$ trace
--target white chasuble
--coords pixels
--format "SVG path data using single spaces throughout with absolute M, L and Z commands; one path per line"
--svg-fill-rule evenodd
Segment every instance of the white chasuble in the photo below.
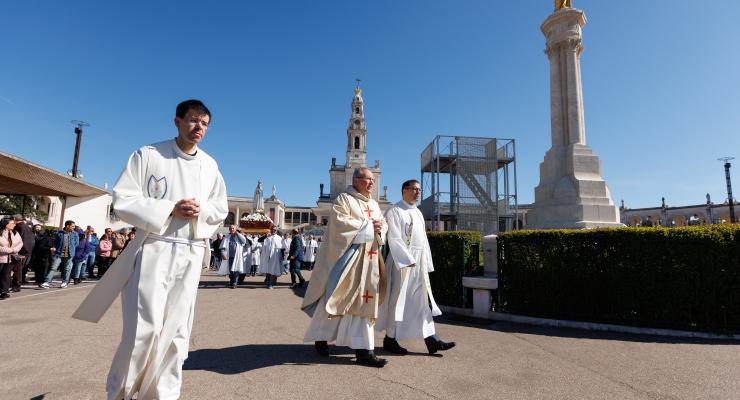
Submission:
M 311 239 L 306 241 L 304 256 L 304 261 L 307 262 L 314 262 L 316 258 L 315 253 L 318 247 L 317 242 L 315 239 Z
M 413 205 L 400 201 L 386 212 L 386 220 L 389 226 L 387 240 L 389 251 L 387 262 L 389 284 L 388 296 L 379 312 L 377 330 L 385 330 L 387 335 L 398 340 L 424 338 L 435 334 L 433 316 L 442 315 L 432 295 L 428 273 L 434 271 L 430 249 L 425 230 L 425 223 L 422 213 Z
M 251 265 L 260 267 L 261 261 L 261 255 L 262 243 L 258 243 L 258 238 L 254 238 L 253 240 L 252 253 L 252 258 L 251 256 L 252 263 Z M 261 272 L 263 271 L 258 271 Z
M 259 266 L 260 272 L 277 276 L 281 275 L 283 271 L 283 260 L 284 258 L 280 250 L 283 250 L 283 241 L 280 235 L 270 235 L 263 241 L 261 251 L 261 258 Z
M 138 228 L 137 240 L 128 246 L 111 267 L 102 280 L 96 286 L 77 311 L 75 317 L 90 320 L 99 319 L 106 310 L 89 306 L 122 292 L 123 333 L 110 370 L 106 387 L 109 399 L 131 399 L 138 392 L 137 399 L 179 399 L 183 364 L 187 356 L 197 290 L 202 264 L 210 257 L 207 241 L 222 223 L 228 212 L 225 184 L 215 161 L 199 148 L 192 156 L 181 151 L 173 139 L 140 148 L 131 156 L 113 189 L 113 205 L 117 216 Z M 195 198 L 200 204 L 200 215 L 193 219 L 182 219 L 170 215 L 177 200 Z
M 330 214 L 330 218 L 303 303 L 302 309 L 313 313 L 311 321 L 304 337 L 305 342 L 318 341 L 336 342 L 336 345 L 369 350 L 374 349 L 374 338 L 373 325 L 377 317 L 378 307 L 385 293 L 385 273 L 383 265 L 379 258 L 378 246 L 383 243 L 387 226 L 377 202 L 359 193 L 350 185 L 345 193 L 340 194 L 336 199 Z M 372 220 L 380 221 L 382 226 L 381 235 L 375 235 L 373 231 Z
M 253 265 L 252 262 L 252 246 L 247 243 L 243 248 L 242 258 L 245 269 L 248 270 Z

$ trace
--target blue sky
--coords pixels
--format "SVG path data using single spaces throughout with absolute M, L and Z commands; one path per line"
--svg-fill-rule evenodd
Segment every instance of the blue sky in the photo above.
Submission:
M 63 172 L 71 168 L 74 143 L 72 119 L 88 120 L 79 161 L 86 180 L 96 185 L 113 184 L 128 155 L 141 145 L 175 136 L 172 120 L 176 103 L 187 98 L 201 98 L 211 109 L 214 117 L 203 146 L 220 164 L 230 194 L 251 196 L 258 176 L 290 205 L 314 205 L 322 182 L 328 185 L 328 170 L 332 156 L 343 162 L 354 78 L 362 78 L 366 105 L 368 160 L 381 159 L 383 174 L 381 185 L 388 185 L 391 201 L 399 200 L 399 184 L 408 177 L 419 178 L 419 153 L 437 134 L 505 137 L 517 140 L 519 203 L 532 202 L 540 163 L 550 144 L 548 67 L 540 25 L 552 11 L 552 1 L 338 1 L 150 2 L 37 1 L 9 2 L 0 16 L 0 88 L 0 149 Z M 658 0 L 572 0 L 587 15 L 582 66 L 587 142 L 600 158 L 614 201 L 633 208 L 657 206 L 664 195 L 669 206 L 703 203 L 706 192 L 718 203 L 726 198 L 724 172 L 718 156 L 740 156 L 740 9 L 740 2 L 733 0 L 702 2 Z

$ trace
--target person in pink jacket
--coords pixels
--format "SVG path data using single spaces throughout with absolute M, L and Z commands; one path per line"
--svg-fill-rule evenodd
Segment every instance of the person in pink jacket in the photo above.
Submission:
M 111 259 L 112 241 L 107 233 L 101 237 L 98 247 L 98 272 L 97 277 L 100 278 L 107 270 L 111 263 Z
M 12 255 L 17 255 L 23 246 L 23 241 L 19 234 L 13 231 L 15 227 L 15 221 L 11 218 L 3 218 L 0 222 L 0 300 L 10 297 L 10 276 L 13 266 L 20 261 L 14 260 Z

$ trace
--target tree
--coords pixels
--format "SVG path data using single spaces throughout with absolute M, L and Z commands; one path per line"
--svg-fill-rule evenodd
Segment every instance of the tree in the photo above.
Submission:
M 21 214 L 25 217 L 30 217 L 40 221 L 46 221 L 48 218 L 48 214 L 45 208 L 47 201 L 44 196 L 35 196 L 31 195 L 27 196 L 21 195 L 0 195 L 0 214 L 7 215 Z

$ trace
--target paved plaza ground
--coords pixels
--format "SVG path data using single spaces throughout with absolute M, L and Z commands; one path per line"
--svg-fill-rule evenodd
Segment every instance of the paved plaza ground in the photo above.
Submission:
M 354 365 L 352 351 L 338 348 L 330 359 L 318 358 L 310 344 L 301 343 L 309 318 L 299 310 L 302 292 L 288 289 L 289 277 L 283 276 L 276 290 L 263 289 L 260 277 L 249 278 L 243 287 L 233 290 L 224 287 L 227 279 L 203 273 L 189 355 L 184 367 L 183 399 L 513 399 L 740 399 L 740 343 L 627 335 L 464 320 L 445 315 L 437 320 L 437 330 L 443 339 L 457 341 L 458 347 L 436 356 L 428 356 L 421 341 L 405 343 L 412 352 L 404 357 L 377 352 L 390 361 L 382 370 Z M 65 289 L 40 290 L 30 287 L 0 303 L 0 399 L 104 399 L 105 377 L 121 332 L 120 302 L 115 304 L 98 325 L 71 319 L 70 315 L 95 283 L 85 283 Z M 382 343 L 382 335 L 376 335 L 376 343 Z

